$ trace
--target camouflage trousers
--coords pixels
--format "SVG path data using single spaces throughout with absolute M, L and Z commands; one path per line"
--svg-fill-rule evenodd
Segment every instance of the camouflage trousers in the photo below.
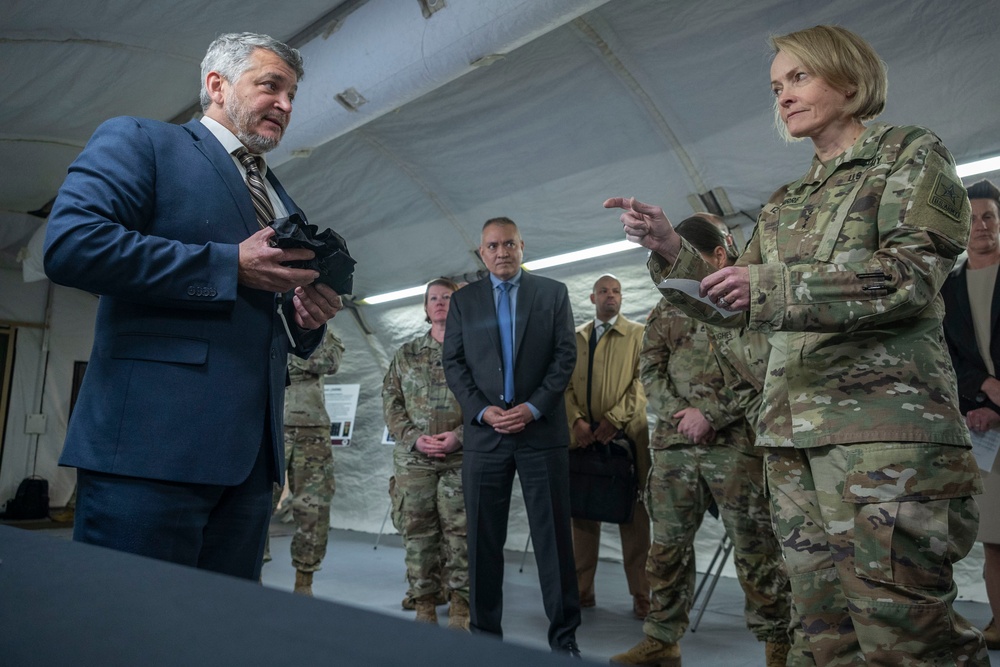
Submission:
M 966 556 L 976 538 L 979 511 L 971 494 L 976 491 L 979 474 L 969 449 L 921 443 L 871 443 L 800 449 L 770 447 L 765 455 L 766 475 L 776 524 L 789 574 L 794 601 L 812 660 L 787 664 L 914 666 L 989 665 L 989 660 L 981 634 L 951 607 L 957 592 L 953 579 L 953 563 Z
M 393 452 L 395 485 L 393 500 L 394 521 L 403 536 L 407 574 L 411 595 L 414 599 L 439 593 L 443 585 L 467 600 L 469 586 L 467 544 L 467 523 L 461 477 L 462 451 L 451 453 L 444 459 L 432 459 L 417 451 L 411 451 L 407 446 L 397 445 Z
M 694 539 L 713 497 L 733 546 L 734 564 L 746 598 L 744 615 L 748 627 L 760 641 L 790 642 L 791 605 L 788 581 L 772 526 L 764 488 L 762 459 L 758 456 L 745 454 L 724 446 L 687 445 L 652 450 L 652 463 L 646 487 L 646 504 L 652 523 L 652 541 L 646 567 L 651 590 L 651 610 L 642 628 L 645 634 L 669 643 L 679 642 L 689 624 L 689 611 L 693 603 L 696 574 Z
M 310 572 L 319 570 L 327 549 L 330 520 L 330 507 L 335 491 L 334 464 L 330 442 L 329 426 L 302 427 L 286 426 L 284 430 L 285 453 L 289 493 L 286 502 L 291 504 L 292 514 L 296 528 L 291 544 L 291 558 L 293 566 L 298 570 Z M 277 508 L 282 491 L 276 484 L 271 511 Z

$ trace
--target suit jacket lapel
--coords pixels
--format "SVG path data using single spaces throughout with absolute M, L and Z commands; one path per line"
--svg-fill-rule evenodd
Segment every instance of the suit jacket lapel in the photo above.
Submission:
M 207 128 L 200 121 L 192 120 L 183 126 L 196 137 L 195 145 L 198 150 L 203 153 L 216 170 L 220 177 L 226 185 L 242 217 L 244 225 L 249 236 L 259 231 L 256 216 L 246 183 L 242 174 L 222 145 Z
M 522 271 L 517 297 L 517 306 L 515 328 L 514 350 L 515 354 L 515 362 L 518 357 L 522 349 L 522 344 L 532 309 L 533 302 L 536 294 L 535 286 L 532 279 L 528 276 L 527 272 Z
M 480 281 L 480 287 L 484 293 L 473 302 L 483 304 L 483 314 L 484 328 L 492 344 L 497 359 L 503 360 L 502 350 L 500 341 L 495 297 L 493 285 L 489 275 Z
M 268 168 L 266 177 L 278 195 L 289 215 L 293 213 L 297 213 L 305 219 L 305 215 L 288 195 L 270 168 Z

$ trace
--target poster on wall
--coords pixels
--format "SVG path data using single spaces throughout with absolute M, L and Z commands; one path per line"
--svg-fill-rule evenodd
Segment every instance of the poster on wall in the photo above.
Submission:
M 383 431 L 382 442 L 383 445 L 395 446 L 395 439 L 390 433 L 387 426 L 385 426 Z
M 331 421 L 331 445 L 337 447 L 345 447 L 350 446 L 360 390 L 360 384 L 324 384 L 324 392 L 326 409 Z

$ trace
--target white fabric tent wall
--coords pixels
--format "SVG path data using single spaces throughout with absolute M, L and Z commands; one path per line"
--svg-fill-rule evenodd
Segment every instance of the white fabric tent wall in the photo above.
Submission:
M 44 337 L 45 307 L 49 281 L 23 283 L 19 271 L 0 270 L 0 290 L 5 295 L 0 320 L 26 323 L 16 328 L 16 344 L 10 403 L 5 430 L 3 458 L 0 468 L 0 503 L 12 497 L 20 481 L 28 475 L 36 474 L 48 479 L 50 486 L 50 505 L 63 506 L 72 493 L 76 475 L 72 470 L 59 468 L 57 463 L 65 436 L 68 419 L 74 362 L 89 360 L 98 298 L 78 290 L 54 286 L 51 292 L 51 314 L 48 340 Z M 37 412 L 46 416 L 45 432 L 36 436 L 25 432 L 27 416 Z M 47 354 L 43 372 L 39 372 L 42 357 Z M 38 392 L 43 392 L 38 404 Z

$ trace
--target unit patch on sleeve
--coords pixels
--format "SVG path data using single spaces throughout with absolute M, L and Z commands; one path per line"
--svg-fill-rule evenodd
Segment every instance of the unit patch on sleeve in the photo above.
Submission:
M 928 198 L 928 204 L 956 221 L 960 220 L 962 208 L 962 200 L 965 195 L 963 184 L 951 179 L 946 173 L 939 172 Z

